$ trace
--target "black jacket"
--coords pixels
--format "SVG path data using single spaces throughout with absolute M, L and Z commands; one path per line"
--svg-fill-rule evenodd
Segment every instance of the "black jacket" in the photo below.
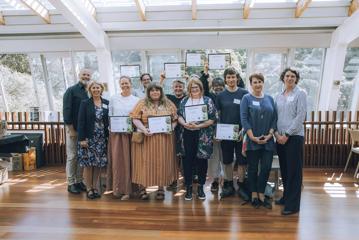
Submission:
M 89 98 L 86 90 L 84 85 L 80 83 L 77 83 L 67 89 L 63 97 L 63 115 L 64 123 L 68 125 L 72 124 L 75 130 L 77 130 L 78 116 L 79 109 L 80 107 L 81 101 Z
M 92 138 L 94 134 L 95 123 L 96 115 L 95 110 L 95 106 L 92 98 L 88 99 L 81 102 L 80 109 L 78 115 L 78 141 L 81 141 Z M 109 108 L 108 110 L 109 101 L 105 99 L 101 98 L 102 102 L 103 115 L 103 119 L 105 131 L 105 135 L 107 139 L 109 134 L 108 128 L 109 126 Z

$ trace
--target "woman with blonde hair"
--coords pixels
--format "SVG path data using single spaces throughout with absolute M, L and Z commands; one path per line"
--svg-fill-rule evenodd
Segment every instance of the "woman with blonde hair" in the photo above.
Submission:
M 139 101 L 130 115 L 138 131 L 144 134 L 143 142 L 133 142 L 131 147 L 132 163 L 132 182 L 144 186 L 140 193 L 140 197 L 144 200 L 149 198 L 144 187 L 155 186 L 160 186 L 156 196 L 157 200 L 164 200 L 164 191 L 163 186 L 166 186 L 173 182 L 177 178 L 176 173 L 176 167 L 175 140 L 173 130 L 177 123 L 177 110 L 174 104 L 169 100 L 166 97 L 161 86 L 157 83 L 150 83 L 146 90 L 146 97 Z M 149 118 L 154 117 L 160 117 L 169 116 L 170 118 L 172 131 L 164 133 L 152 133 L 149 128 Z
M 108 109 L 109 101 L 101 97 L 104 90 L 103 84 L 94 81 L 89 84 L 88 88 L 91 98 L 81 102 L 78 117 L 78 160 L 81 167 L 84 167 L 84 172 L 87 189 L 87 197 L 90 199 L 100 198 L 100 193 L 97 188 L 99 184 L 100 169 L 106 166 L 107 162 L 107 156 L 108 128 L 109 124 L 108 119 Z
M 208 97 L 204 96 L 204 89 L 201 81 L 196 77 L 192 77 L 188 84 L 188 96 L 181 101 L 179 109 L 179 122 L 183 127 L 183 149 L 184 153 L 183 166 L 186 188 L 185 200 L 192 200 L 192 185 L 193 177 L 192 170 L 196 167 L 199 183 L 197 190 L 197 195 L 199 199 L 204 200 L 206 197 L 203 189 L 206 179 L 206 175 L 208 167 L 208 161 L 213 151 L 213 141 L 214 129 L 213 125 L 216 119 L 216 110 L 213 101 Z M 206 116 L 203 121 L 190 121 L 188 115 L 186 119 L 186 108 L 195 106 L 202 105 L 202 110 L 205 109 Z
M 111 132 L 109 137 L 108 156 L 109 163 L 107 169 L 107 182 L 106 186 L 108 191 L 112 190 L 115 197 L 121 198 L 121 200 L 125 200 L 129 199 L 131 193 L 135 191 L 134 186 L 132 186 L 131 175 L 131 132 Z M 121 93 L 111 97 L 109 107 L 109 117 L 129 117 L 130 112 L 132 111 L 140 99 L 132 94 L 132 83 L 130 77 L 126 76 L 120 76 L 119 82 Z

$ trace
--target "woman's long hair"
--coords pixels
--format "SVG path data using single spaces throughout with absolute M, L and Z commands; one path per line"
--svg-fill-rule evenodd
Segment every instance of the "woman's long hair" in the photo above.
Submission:
M 159 83 L 155 82 L 151 82 L 148 86 L 146 90 L 145 105 L 148 107 L 154 103 L 150 97 L 150 91 L 154 89 L 159 90 L 160 92 L 160 94 L 159 105 L 163 105 L 166 106 L 170 103 L 167 102 L 169 101 L 164 93 L 162 86 Z

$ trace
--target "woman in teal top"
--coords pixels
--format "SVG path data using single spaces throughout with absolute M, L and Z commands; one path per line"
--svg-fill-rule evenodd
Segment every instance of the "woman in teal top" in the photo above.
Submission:
M 277 119 L 273 97 L 263 94 L 264 80 L 263 74 L 252 74 L 249 78 L 252 89 L 252 92 L 245 95 L 242 99 L 240 111 L 242 127 L 248 138 L 246 153 L 248 164 L 248 179 L 252 196 L 252 204 L 255 208 L 259 208 L 261 205 L 268 209 L 272 208 L 271 202 L 264 196 L 264 192 L 271 169 L 274 147 L 273 133 L 276 127 L 276 119 Z M 258 176 L 258 166 L 260 162 L 260 171 Z

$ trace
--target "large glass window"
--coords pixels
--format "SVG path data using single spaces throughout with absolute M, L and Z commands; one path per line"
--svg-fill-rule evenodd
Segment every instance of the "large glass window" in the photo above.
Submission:
M 76 66 L 76 73 L 79 73 L 80 70 L 84 68 L 88 68 L 88 69 L 92 70 L 92 79 L 95 80 L 99 80 L 99 74 L 97 58 L 96 52 L 76 52 L 75 56 L 76 56 L 75 60 Z
M 316 109 L 318 101 L 320 81 L 321 81 L 323 61 L 324 53 L 325 52 L 323 48 L 296 48 L 294 56 L 294 66 L 300 73 L 300 80 L 298 86 L 306 90 L 308 99 L 307 98 L 308 104 L 308 110 L 312 111 Z
M 348 48 L 345 60 L 343 72 L 343 78 L 340 87 L 340 93 L 338 103 L 337 110 L 343 110 L 341 111 L 350 110 L 352 101 L 353 94 L 353 90 L 355 86 L 355 81 L 358 81 L 359 59 L 359 48 Z
M 125 51 L 113 51 L 112 53 L 113 67 L 115 84 L 115 88 L 118 93 L 119 87 L 118 80 L 121 75 L 120 68 L 121 65 L 140 65 L 141 72 L 143 72 L 142 65 L 141 52 L 136 50 L 129 50 Z M 141 85 L 140 84 L 139 78 L 132 78 L 132 79 L 133 88 L 137 88 Z
M 264 89 L 265 93 L 274 97 L 278 95 L 282 89 L 282 82 L 280 82 L 280 75 L 283 68 L 284 61 L 285 57 L 283 53 L 270 53 L 260 52 L 255 54 L 254 60 L 254 64 L 253 68 L 254 72 L 262 73 L 265 79 L 265 85 Z
M 4 54 L 0 56 L 0 81 L 2 81 L 2 84 L 9 111 L 16 112 L 29 111 L 30 107 L 39 106 L 35 97 L 34 86 L 32 80 L 29 62 L 27 56 L 23 54 Z M 3 101 L 3 96 L 1 96 L 1 101 Z M 6 110 L 3 107 L 2 110 Z

